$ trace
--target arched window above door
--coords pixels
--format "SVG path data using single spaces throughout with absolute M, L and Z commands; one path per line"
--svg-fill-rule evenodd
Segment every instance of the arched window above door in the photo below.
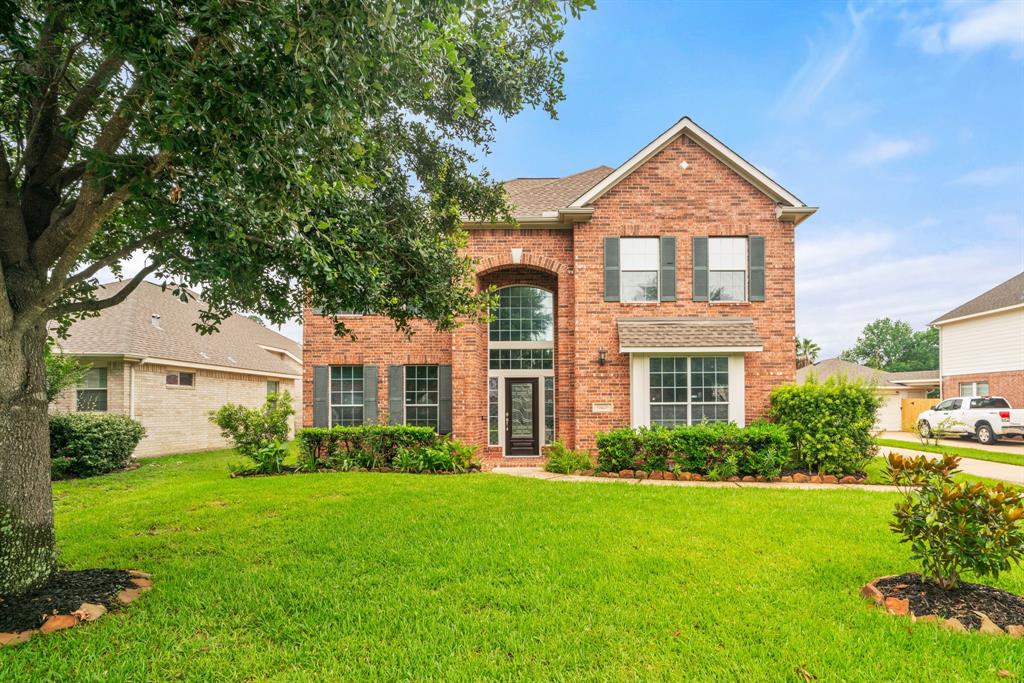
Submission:
M 536 287 L 526 286 L 513 286 L 503 288 L 498 291 L 498 306 L 489 328 L 489 341 L 494 342 L 553 342 L 554 328 L 553 296 L 551 292 Z

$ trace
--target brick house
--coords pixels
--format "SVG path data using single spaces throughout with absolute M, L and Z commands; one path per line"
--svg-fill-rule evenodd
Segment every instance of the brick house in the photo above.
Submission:
M 468 252 L 475 259 L 479 287 L 498 287 L 499 306 L 491 323 L 467 324 L 443 334 L 419 323 L 412 338 L 395 332 L 392 322 L 376 316 L 351 316 L 344 321 L 356 336 L 356 341 L 334 337 L 332 316 L 306 308 L 304 319 L 304 425 L 323 425 L 383 422 L 427 424 L 479 447 L 486 464 L 527 465 L 543 461 L 543 447 L 558 437 L 572 448 L 593 449 L 597 432 L 621 426 L 727 420 L 742 425 L 765 414 L 771 388 L 795 380 L 794 227 L 815 211 L 685 117 L 616 169 L 602 166 L 561 178 L 520 178 L 504 183 L 519 227 L 470 221 Z
M 228 447 L 218 428 L 209 421 L 209 412 L 229 402 L 255 407 L 261 405 L 269 393 L 288 390 L 293 398 L 297 416 L 300 412 L 301 347 L 297 343 L 242 315 L 233 315 L 222 322 L 217 333 L 202 336 L 193 328 L 205 304 L 194 296 L 183 302 L 154 283 L 143 282 L 124 302 L 101 312 L 100 316 L 79 320 L 71 327 L 69 338 L 60 341 L 60 352 L 74 356 L 89 367 L 83 382 L 59 396 L 50 406 L 51 412 L 98 411 L 125 414 L 141 422 L 148 432 L 136 450 L 135 456 L 151 456 Z M 101 298 L 118 292 L 124 281 L 104 286 Z
M 941 316 L 930 324 L 939 329 L 940 366 L 942 397 L 998 395 L 1005 397 L 1013 407 L 1024 407 L 1024 271 Z

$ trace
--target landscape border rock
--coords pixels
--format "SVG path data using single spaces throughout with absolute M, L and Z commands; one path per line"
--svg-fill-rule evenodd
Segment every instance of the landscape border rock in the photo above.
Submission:
M 881 484 L 867 483 L 865 475 L 848 475 L 841 477 L 833 475 L 819 475 L 802 472 L 796 472 L 773 478 L 748 475 L 742 477 L 732 476 L 719 481 L 750 483 L 800 483 L 842 485 L 875 486 Z M 590 469 L 571 472 L 575 476 L 589 476 L 605 478 L 634 479 L 646 479 L 672 481 L 714 481 L 705 475 L 694 472 L 651 471 L 626 469 L 619 472 L 599 471 Z

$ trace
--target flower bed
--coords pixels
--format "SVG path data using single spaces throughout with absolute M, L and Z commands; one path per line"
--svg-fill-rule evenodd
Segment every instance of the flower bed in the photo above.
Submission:
M 298 469 L 305 471 L 334 470 L 392 471 L 418 473 L 461 473 L 480 470 L 475 448 L 453 439 L 439 436 L 432 428 L 400 425 L 375 426 L 364 426 L 302 429 L 297 434 L 300 444 Z

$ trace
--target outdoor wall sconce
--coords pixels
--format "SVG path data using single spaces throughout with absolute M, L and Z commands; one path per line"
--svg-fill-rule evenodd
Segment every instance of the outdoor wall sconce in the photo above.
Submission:
M 598 363 L 601 367 L 606 365 L 606 355 L 607 351 L 603 348 L 598 350 Z

